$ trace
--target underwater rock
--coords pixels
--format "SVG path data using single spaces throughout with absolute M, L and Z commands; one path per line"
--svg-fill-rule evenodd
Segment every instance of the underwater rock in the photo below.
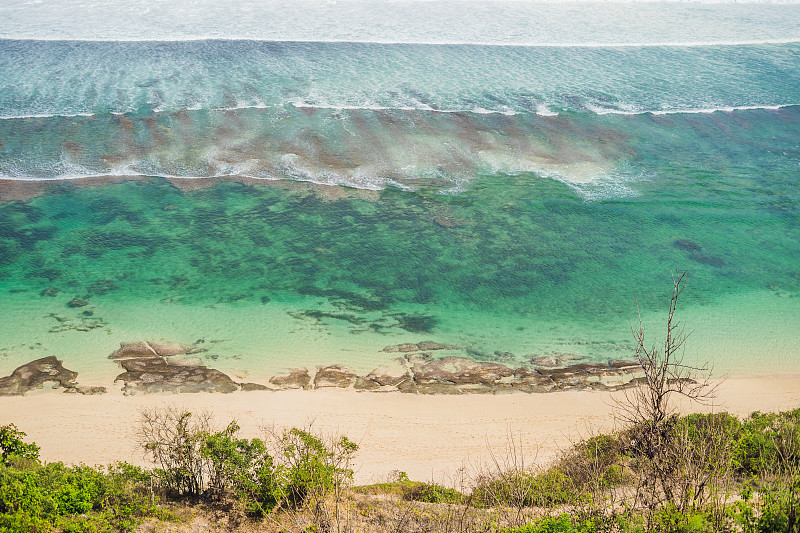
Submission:
M 531 363 L 537 366 L 548 367 L 556 367 L 561 365 L 562 361 L 558 358 L 545 356 L 539 356 L 531 359 Z
M 76 308 L 83 307 L 89 304 L 89 302 L 83 299 L 77 298 L 73 299 L 67 303 L 67 306 L 71 308 Z
M 55 297 L 60 291 L 61 290 L 55 287 L 50 287 L 45 289 L 44 289 L 40 292 L 40 296 L 45 297 Z
M 270 378 L 269 383 L 281 389 L 307 389 L 311 388 L 311 378 L 308 369 L 304 368 L 297 369 L 291 369 L 288 375 L 284 375 L 274 376 Z
M 346 368 L 336 365 L 333 365 L 321 368 L 317 372 L 314 379 L 314 388 L 321 388 L 334 387 L 341 388 L 347 388 L 353 385 L 357 377 L 356 373 Z
M 700 245 L 688 239 L 678 239 L 673 242 L 673 245 L 677 248 L 687 251 L 697 251 L 701 249 Z
M 104 387 L 81 387 L 76 384 L 77 373 L 65 368 L 60 360 L 53 356 L 48 356 L 30 362 L 17 368 L 8 376 L 0 378 L 0 396 L 22 395 L 34 389 L 42 388 L 44 383 L 53 383 L 55 387 L 64 387 L 66 392 L 76 392 L 84 394 L 89 392 L 89 389 L 98 389 L 93 394 L 106 392 Z
M 698 252 L 690 254 L 689 258 L 695 261 L 712 266 L 717 267 L 724 266 L 725 262 L 722 258 L 711 256 L 707 256 Z
M 402 353 L 420 351 L 430 351 L 452 349 L 456 349 L 457 346 L 441 344 L 430 341 L 424 341 L 417 344 L 410 344 L 410 343 L 388 346 L 387 346 L 381 351 L 389 353 L 401 352 Z
M 383 349 L 383 351 L 388 353 L 403 352 L 410 352 L 419 351 L 419 350 L 416 344 L 402 344 L 398 345 L 388 346 Z
M 103 279 L 104 280 L 99 280 L 91 284 L 88 288 L 89 293 L 94 294 L 100 295 L 104 295 L 111 291 L 117 289 L 116 285 L 113 280 Z
M 195 353 L 194 347 L 178 343 L 171 343 L 140 341 L 129 343 L 121 343 L 120 348 L 112 353 L 108 358 L 113 359 L 161 356 L 165 357 Z

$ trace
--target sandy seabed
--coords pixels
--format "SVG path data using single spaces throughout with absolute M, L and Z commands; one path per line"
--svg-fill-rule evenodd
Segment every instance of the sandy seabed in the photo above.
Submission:
M 621 393 L 575 391 L 533 394 L 434 396 L 329 389 L 308 391 L 260 391 L 225 394 L 174 394 L 124 396 L 117 390 L 98 396 L 84 396 L 44 390 L 21 397 L 0 398 L 0 424 L 14 423 L 41 447 L 42 459 L 70 463 L 106 464 L 121 460 L 144 465 L 148 464 L 134 441 L 140 409 L 170 405 L 196 412 L 211 410 L 220 425 L 235 417 L 249 438 L 261 435 L 265 426 L 313 426 L 314 431 L 325 434 L 344 434 L 360 444 L 355 466 L 357 483 L 385 481 L 393 470 L 405 471 L 412 479 L 431 480 L 457 486 L 461 468 L 468 477 L 492 459 L 490 455 L 505 456 L 511 435 L 529 464 L 548 462 L 572 442 L 593 433 L 614 429 L 615 402 Z M 681 404 L 682 411 L 726 411 L 743 417 L 753 411 L 776 411 L 800 407 L 800 374 L 765 377 L 731 378 L 720 383 L 712 405 L 704 406 Z

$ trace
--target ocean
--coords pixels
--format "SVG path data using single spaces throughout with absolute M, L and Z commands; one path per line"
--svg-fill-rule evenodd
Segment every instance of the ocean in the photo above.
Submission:
M 397 356 L 382 347 L 426 340 L 457 346 L 458 355 L 523 367 L 539 356 L 601 362 L 634 357 L 631 324 L 640 308 L 649 339 L 662 339 L 674 272 L 689 272 L 676 316 L 686 325 L 686 362 L 713 367 L 716 376 L 796 373 L 800 367 L 800 3 L 431 1 L 257 2 L 136 2 L 89 4 L 6 2 L 0 9 L 0 182 L 47 183 L 40 194 L 0 202 L 0 376 L 31 359 L 55 354 L 84 381 L 106 381 L 120 371 L 106 356 L 123 342 L 139 340 L 204 341 L 203 363 L 240 378 L 260 382 L 289 368 L 340 363 L 362 373 Z

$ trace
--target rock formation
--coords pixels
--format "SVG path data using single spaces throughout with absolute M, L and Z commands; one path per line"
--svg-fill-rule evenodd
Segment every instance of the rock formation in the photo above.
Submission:
M 0 396 L 22 395 L 32 390 L 42 388 L 45 383 L 53 383 L 54 388 L 63 387 L 66 392 L 85 394 L 98 394 L 107 392 L 104 387 L 87 387 L 79 386 L 76 381 L 78 373 L 65 368 L 60 360 L 53 355 L 32 361 L 15 369 L 10 376 L 0 378 Z
M 209 392 L 219 392 L 228 393 L 240 390 L 263 390 L 267 388 L 263 385 L 252 383 L 238 383 L 222 372 L 202 365 L 198 360 L 176 358 L 176 356 L 184 356 L 203 351 L 192 346 L 174 343 L 142 342 L 122 343 L 119 349 L 112 353 L 109 358 L 114 360 L 126 370 L 114 380 L 124 382 L 123 390 L 124 394 L 168 392 L 180 393 Z

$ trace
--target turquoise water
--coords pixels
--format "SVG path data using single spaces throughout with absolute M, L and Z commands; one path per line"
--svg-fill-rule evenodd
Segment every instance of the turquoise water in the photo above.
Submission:
M 0 40 L 0 180 L 53 180 L 46 195 L 0 205 L 0 372 L 37 357 L 56 354 L 89 381 L 105 381 L 119 369 L 105 357 L 121 342 L 142 339 L 206 342 L 205 363 L 243 378 L 261 380 L 288 367 L 340 363 L 365 372 L 393 356 L 380 351 L 385 345 L 430 340 L 458 345 L 463 355 L 519 366 L 540 355 L 571 354 L 598 361 L 633 357 L 630 324 L 637 301 L 649 331 L 656 337 L 669 302 L 672 271 L 690 271 L 679 314 L 691 332 L 686 358 L 712 364 L 719 375 L 797 372 L 800 356 L 800 48 L 795 42 L 690 46 L 513 46 L 239 41 L 119 42 Z M 129 176 L 131 181 L 78 188 L 75 177 Z M 87 300 L 86 307 L 68 308 L 73 297 Z M 215 184 L 196 182 L 200 177 L 217 177 Z

